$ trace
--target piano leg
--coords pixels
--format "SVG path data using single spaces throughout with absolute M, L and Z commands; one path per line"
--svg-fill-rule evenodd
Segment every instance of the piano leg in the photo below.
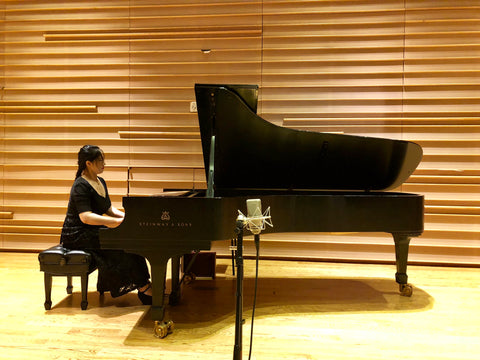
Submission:
M 174 256 L 171 260 L 171 293 L 169 297 L 169 305 L 175 305 L 179 303 L 181 297 L 180 274 L 180 256 Z
M 173 331 L 174 326 L 172 321 L 164 321 L 165 313 L 165 303 L 164 299 L 166 279 L 166 274 L 168 259 L 160 258 L 162 259 L 149 259 L 151 267 L 152 285 L 152 289 L 153 295 L 152 299 L 151 314 L 152 318 L 155 322 L 154 329 L 154 333 L 156 337 L 163 338 Z
M 392 233 L 395 244 L 396 265 L 397 271 L 395 277 L 396 277 L 396 281 L 399 285 L 400 295 L 409 297 L 412 295 L 413 289 L 412 285 L 408 284 L 407 267 L 408 255 L 410 239 L 410 236 L 404 234 L 396 233 Z

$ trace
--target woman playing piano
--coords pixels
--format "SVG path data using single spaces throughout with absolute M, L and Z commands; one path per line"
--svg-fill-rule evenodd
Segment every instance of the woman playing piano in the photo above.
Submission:
M 66 249 L 81 249 L 91 253 L 98 268 L 98 274 L 97 291 L 102 292 L 109 291 L 112 297 L 118 297 L 136 289 L 138 290 L 138 296 L 143 304 L 152 304 L 152 292 L 149 273 L 145 258 L 138 255 L 124 252 L 120 250 L 110 250 L 100 249 L 99 234 L 99 228 L 104 227 L 115 228 L 121 224 L 124 218 L 124 213 L 117 209 L 111 204 L 105 179 L 97 176 L 103 172 L 105 164 L 103 151 L 97 146 L 85 145 L 80 150 L 78 154 L 78 168 L 75 180 L 71 189 L 67 212 L 61 234 L 61 242 Z

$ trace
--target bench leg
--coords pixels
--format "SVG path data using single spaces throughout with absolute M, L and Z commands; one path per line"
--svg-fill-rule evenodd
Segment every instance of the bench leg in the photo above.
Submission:
M 88 289 L 88 274 L 84 274 L 82 275 L 81 276 L 81 285 L 82 299 L 81 306 L 82 310 L 86 310 L 88 305 L 87 297 Z
M 53 276 L 45 272 L 44 275 L 45 298 L 45 302 L 44 304 L 45 310 L 50 310 L 52 304 L 51 297 L 52 277 Z

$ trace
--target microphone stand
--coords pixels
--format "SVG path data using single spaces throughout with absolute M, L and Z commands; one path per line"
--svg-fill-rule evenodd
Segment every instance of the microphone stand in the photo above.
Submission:
M 253 319 L 255 312 L 257 286 L 258 268 L 258 259 L 260 240 L 260 232 L 264 227 L 265 222 L 264 219 L 271 219 L 270 214 L 270 206 L 266 212 L 267 216 L 249 218 L 245 217 L 240 211 L 236 221 L 236 225 L 235 232 L 237 236 L 236 246 L 232 246 L 232 249 L 235 248 L 235 255 L 237 271 L 236 290 L 236 310 L 235 333 L 235 340 L 233 360 L 242 360 L 242 327 L 244 323 L 243 316 L 243 288 L 244 272 L 243 249 L 243 231 L 245 223 L 250 224 L 251 219 L 262 219 L 262 223 L 261 226 L 255 222 L 253 230 L 250 226 L 247 226 L 254 235 L 254 241 L 257 252 L 256 271 L 257 275 L 255 281 L 255 285 L 254 306 L 252 312 L 252 330 L 250 340 L 250 345 L 249 360 L 251 355 L 252 342 L 253 338 Z M 268 225 L 273 226 L 271 222 L 266 222 Z
M 237 218 L 235 233 L 237 234 L 236 253 L 237 280 L 236 285 L 236 310 L 235 333 L 235 341 L 233 359 L 236 360 L 242 360 L 242 337 L 243 315 L 243 280 L 244 274 L 243 251 L 243 233 L 244 221 L 241 217 Z

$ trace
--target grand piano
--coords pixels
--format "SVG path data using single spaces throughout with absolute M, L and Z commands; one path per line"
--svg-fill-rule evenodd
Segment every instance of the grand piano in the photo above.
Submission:
M 101 248 L 120 249 L 146 257 L 151 265 L 153 295 L 151 315 L 155 323 L 154 333 L 161 338 L 172 330 L 172 323 L 164 321 L 165 311 L 165 290 L 167 263 L 172 260 L 172 290 L 169 300 L 171 304 L 179 301 L 179 260 L 182 255 L 193 251 L 210 250 L 212 241 L 233 239 L 239 209 L 245 213 L 247 199 L 260 199 L 263 207 L 270 207 L 274 226 L 263 232 L 379 232 L 390 233 L 394 239 L 397 270 L 395 276 L 402 296 L 412 295 L 412 287 L 407 281 L 407 262 L 410 238 L 423 234 L 424 199 L 422 195 L 390 191 L 399 187 L 415 170 L 422 158 L 422 148 L 413 142 L 378 138 L 294 130 L 274 125 L 256 114 L 258 87 L 254 85 L 230 85 L 196 84 L 195 90 L 205 169 L 208 188 L 204 191 L 189 189 L 179 196 L 174 192 L 153 196 L 128 196 L 123 198 L 123 206 L 126 214 L 124 222 L 118 228 L 102 230 L 100 234 Z

